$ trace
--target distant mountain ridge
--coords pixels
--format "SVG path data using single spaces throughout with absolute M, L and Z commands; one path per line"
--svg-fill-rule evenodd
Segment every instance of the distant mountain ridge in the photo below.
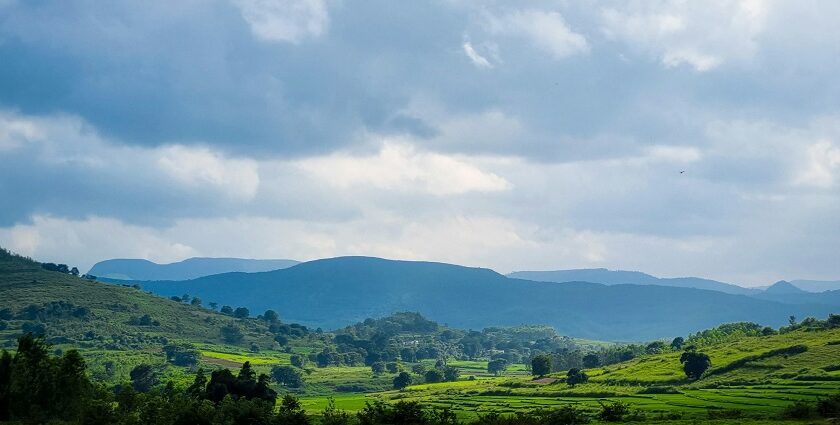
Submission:
M 596 283 L 607 285 L 629 284 L 642 285 L 653 285 L 711 290 L 732 294 L 749 295 L 759 293 L 760 290 L 742 287 L 737 285 L 696 277 L 661 278 L 637 271 L 610 270 L 602 268 L 594 269 L 577 269 L 546 271 L 521 271 L 510 273 L 507 277 L 537 281 L 558 283 L 580 281 Z
M 164 264 L 159 264 L 143 259 L 114 259 L 102 261 L 94 265 L 88 273 L 98 277 L 121 280 L 187 280 L 217 274 L 231 272 L 261 272 L 282 269 L 298 264 L 298 261 L 285 259 L 253 259 L 194 257 L 179 262 Z
M 826 305 L 788 304 L 714 291 L 691 288 L 654 285 L 607 285 L 585 282 L 549 283 L 510 278 L 488 269 L 472 268 L 442 263 L 400 261 L 366 257 L 340 257 L 302 263 L 286 269 L 257 273 L 226 273 L 185 281 L 138 282 L 146 290 L 166 296 L 188 294 L 200 297 L 206 302 L 248 307 L 255 314 L 270 308 L 279 312 L 284 319 L 329 329 L 339 328 L 372 317 L 380 317 L 399 311 L 416 311 L 450 326 L 478 329 L 490 326 L 511 326 L 525 324 L 547 324 L 568 335 L 605 340 L 644 340 L 685 334 L 727 322 L 752 321 L 771 326 L 783 326 L 791 315 L 824 317 L 835 309 Z
M 805 291 L 815 293 L 830 291 L 840 290 L 840 280 L 831 281 L 811 280 L 791 280 L 790 283 L 796 287 Z

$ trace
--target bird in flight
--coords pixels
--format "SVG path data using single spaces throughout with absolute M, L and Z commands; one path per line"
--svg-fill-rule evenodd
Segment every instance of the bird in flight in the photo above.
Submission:
M 678 173 L 683 174 L 685 173 L 685 170 L 682 170 Z

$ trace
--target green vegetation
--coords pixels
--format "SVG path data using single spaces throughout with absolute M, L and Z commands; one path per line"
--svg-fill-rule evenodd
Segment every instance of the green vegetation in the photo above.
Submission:
M 740 424 L 806 421 L 837 415 L 840 389 L 840 316 L 831 315 L 826 319 L 788 320 L 788 325 L 774 330 L 751 323 L 728 324 L 682 337 L 639 344 L 611 344 L 570 339 L 543 325 L 468 331 L 443 326 L 416 313 L 400 313 L 378 319 L 371 319 L 331 332 L 314 331 L 302 325 L 282 322 L 276 310 L 254 316 L 246 309 L 230 307 L 217 311 L 189 294 L 177 295 L 178 301 L 149 294 L 135 287 L 105 284 L 61 270 L 48 270 L 36 262 L 4 252 L 0 253 L 0 286 L 4 301 L 0 309 L 0 340 L 10 352 L 0 357 L 0 408 L 8 409 L 6 418 L 33 419 L 36 423 L 59 417 L 69 422 L 108 423 L 132 417 L 138 423 L 173 423 L 184 415 L 204 423 L 237 423 L 247 417 L 258 423 L 381 423 L 407 417 L 420 424 L 471 422 L 486 424 L 528 423 L 539 424 L 632 421 L 736 423 Z M 47 393 L 44 388 L 65 388 L 61 381 L 80 388 L 72 398 Z M 38 376 L 43 388 L 20 387 L 20 376 Z M 56 409 L 72 403 L 73 407 L 62 417 Z M 36 395 L 24 401 L 21 391 L 31 391 Z M 98 420 L 89 417 L 94 411 L 103 414 Z

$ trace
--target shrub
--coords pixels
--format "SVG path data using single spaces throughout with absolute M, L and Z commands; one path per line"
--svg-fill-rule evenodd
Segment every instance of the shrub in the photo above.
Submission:
M 680 394 L 679 390 L 673 387 L 669 386 L 653 386 L 644 388 L 637 393 L 639 394 Z
M 811 404 L 799 401 L 798 401 L 790 405 L 785 408 L 782 413 L 782 417 L 790 419 L 807 419 L 813 417 L 814 413 L 814 408 Z
M 590 421 L 589 417 L 583 412 L 570 405 L 566 405 L 559 409 L 551 411 L 545 415 L 542 422 L 546 424 L 568 425 L 585 424 Z
M 243 333 L 237 326 L 233 325 L 227 325 L 222 327 L 221 328 L 221 335 L 224 341 L 228 343 L 235 344 L 240 342 L 244 337 Z
M 820 400 L 817 404 L 817 411 L 820 415 L 820 416 L 829 418 L 840 417 L 840 394 L 824 400 Z
M 744 413 L 740 410 L 734 409 L 713 409 L 708 411 L 708 415 L 709 419 L 737 419 L 742 417 Z
M 629 412 L 629 406 L 625 403 L 617 401 L 612 403 L 607 404 L 601 403 L 601 411 L 599 414 L 599 418 L 604 421 L 611 422 L 617 422 L 622 420 Z

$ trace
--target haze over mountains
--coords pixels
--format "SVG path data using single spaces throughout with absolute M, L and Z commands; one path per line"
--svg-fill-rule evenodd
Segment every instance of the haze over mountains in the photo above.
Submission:
M 258 272 L 274 270 L 290 267 L 299 263 L 298 261 L 285 259 L 268 259 L 264 260 L 233 258 L 205 258 L 195 257 L 178 262 L 166 264 L 159 264 L 143 259 L 114 259 L 102 261 L 94 265 L 88 273 L 92 275 L 105 278 L 127 280 L 186 280 L 216 274 L 230 272 Z
M 622 284 L 655 285 L 702 289 L 718 291 L 733 294 L 751 294 L 760 292 L 759 290 L 747 288 L 732 284 L 694 277 L 666 278 L 659 278 L 645 273 L 634 271 L 615 271 L 602 268 L 596 269 L 581 269 L 546 271 L 521 271 L 508 274 L 509 277 L 529 280 L 549 282 L 562 282 L 581 281 L 611 285 Z
M 823 317 L 837 308 L 811 300 L 794 303 L 684 286 L 666 286 L 655 284 L 606 284 L 587 282 L 540 282 L 504 276 L 492 270 L 439 263 L 389 260 L 366 257 L 340 257 L 302 263 L 285 269 L 255 273 L 234 272 L 207 276 L 185 281 L 155 281 L 139 282 L 144 289 L 165 296 L 188 294 L 199 297 L 206 302 L 248 307 L 255 315 L 269 308 L 278 311 L 284 319 L 329 329 L 341 327 L 371 317 L 380 317 L 398 311 L 417 311 L 437 321 L 464 328 L 529 324 L 544 324 L 553 326 L 561 333 L 578 337 L 611 340 L 644 340 L 685 334 L 726 322 L 752 321 L 771 326 L 783 326 L 791 315 L 799 317 L 814 316 Z

